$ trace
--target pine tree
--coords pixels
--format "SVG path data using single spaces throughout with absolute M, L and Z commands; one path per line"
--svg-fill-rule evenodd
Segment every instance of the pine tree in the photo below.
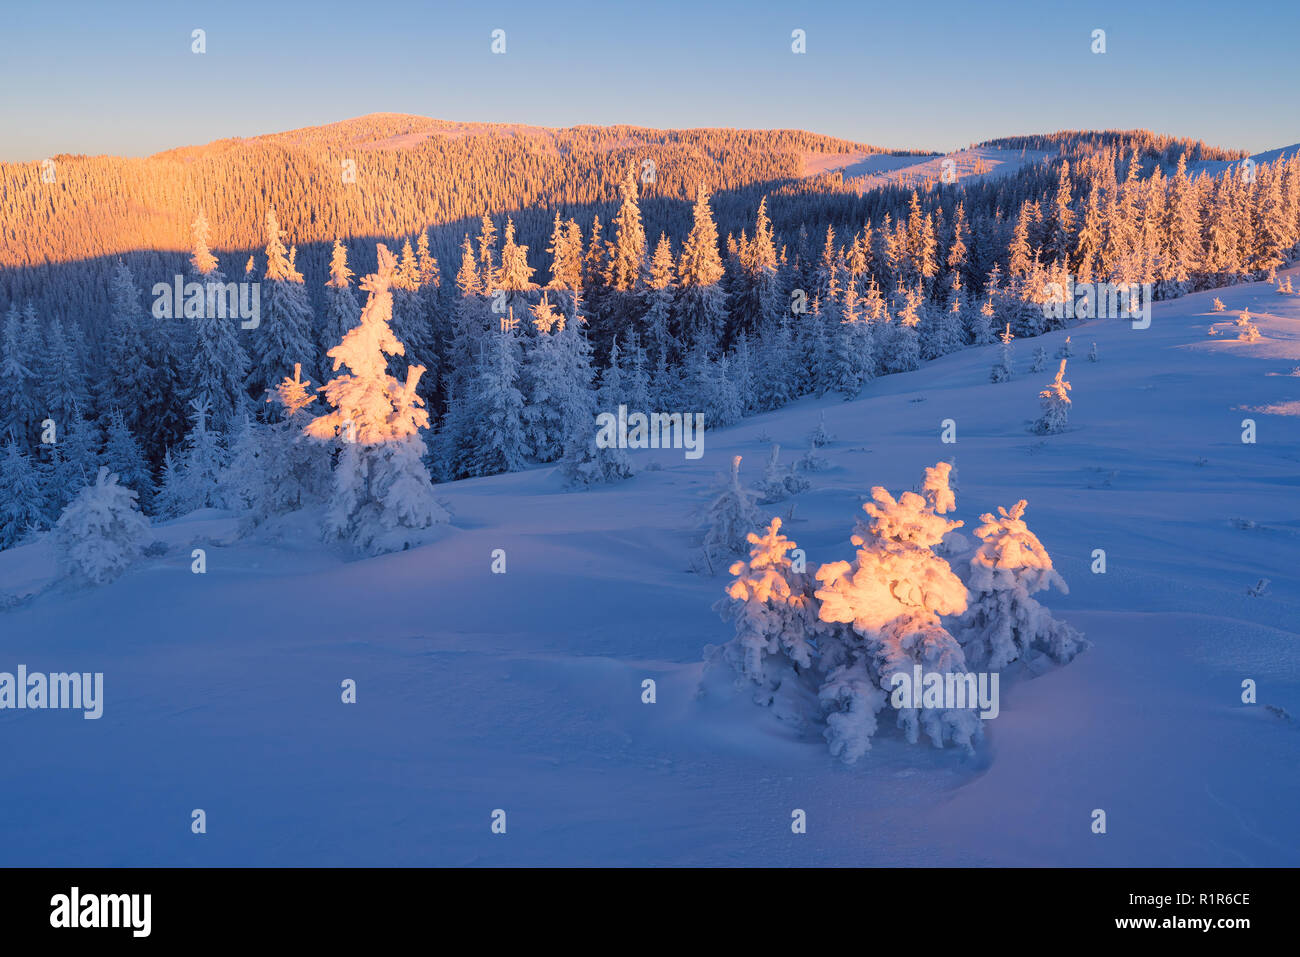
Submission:
M 93 585 L 105 584 L 119 577 L 143 552 L 151 537 L 149 522 L 137 507 L 135 492 L 118 484 L 118 477 L 101 465 L 94 483 L 82 489 L 58 519 L 54 534 L 55 557 L 62 577 Z
M 667 236 L 661 234 L 655 248 L 650 267 L 647 288 L 644 292 L 644 312 L 640 323 L 645 330 L 647 345 L 652 362 L 666 364 L 675 360 L 681 350 L 681 345 L 674 337 L 671 330 L 672 318 L 672 308 L 676 295 L 675 281 L 676 267 Z
M 79 414 L 67 423 L 58 425 L 57 442 L 51 449 L 53 456 L 49 471 L 49 489 L 48 504 L 51 514 L 56 516 L 85 486 L 93 482 L 100 463 L 101 436 L 97 421 L 83 418 Z
M 222 434 L 208 427 L 211 406 L 203 397 L 190 400 L 192 426 L 186 436 L 185 446 L 177 467 L 179 472 L 179 515 L 205 508 L 225 508 L 227 504 L 224 493 L 225 483 L 224 473 L 228 459 L 222 444 Z
M 882 487 L 872 488 L 873 501 L 862 506 L 869 520 L 859 522 L 852 540 L 858 551 L 854 562 L 840 561 L 822 565 L 814 576 L 823 584 L 817 592 L 822 622 L 849 624 L 856 639 L 847 642 L 842 663 L 829 673 L 819 695 L 829 711 L 827 736 L 833 752 L 850 764 L 867 751 L 876 725 L 875 715 L 886 703 L 881 691 L 900 672 L 910 675 L 917 664 L 930 672 L 963 673 L 968 669 L 960 646 L 944 628 L 940 616 L 961 614 L 967 607 L 966 587 L 934 549 L 948 532 L 963 524 L 943 517 L 953 504 L 951 494 L 943 494 L 948 472 L 940 470 L 926 476 L 930 499 L 905 491 L 897 500 Z M 898 707 L 898 723 L 913 744 L 922 730 L 938 748 L 948 739 L 968 748 L 981 731 L 976 713 L 970 710 Z
M 630 166 L 620 188 L 622 201 L 619 211 L 611 223 L 614 234 L 609 253 L 607 281 L 614 290 L 621 292 L 631 292 L 639 286 L 643 279 L 646 251 L 646 237 L 638 204 L 638 189 L 633 171 Z
M 137 434 L 146 434 L 160 415 L 160 406 L 170 405 L 173 395 L 156 393 L 155 388 L 161 358 L 150 349 L 151 339 L 146 330 L 137 288 L 130 268 L 120 260 L 115 264 L 109 283 L 109 311 L 103 343 L 102 368 L 95 387 L 96 403 L 101 412 L 123 406 L 120 411 L 129 430 Z
M 832 387 L 843 395 L 846 400 L 855 398 L 873 376 L 875 364 L 875 348 L 872 328 L 860 312 L 855 282 L 851 279 L 846 289 L 832 345 Z
M 993 383 L 997 383 L 1009 381 L 1014 377 L 1013 355 L 1014 351 L 1013 341 L 1014 337 L 1008 322 L 1001 337 L 1000 356 L 999 362 L 992 369 L 990 378 Z
M 154 515 L 163 518 L 173 518 L 184 514 L 187 502 L 183 476 L 180 468 L 173 457 L 170 448 L 164 452 L 164 459 L 158 484 L 158 491 L 154 503 Z
M 591 422 L 594 410 L 590 389 L 591 380 L 590 351 L 580 333 L 555 312 L 546 297 L 533 312 L 537 338 L 524 358 L 528 399 L 521 412 L 528 446 L 540 462 L 554 461 L 562 455 L 566 442 L 587 422 Z
M 1036 347 L 1033 357 L 1030 372 L 1041 372 L 1046 366 L 1048 357 L 1045 348 L 1041 345 Z
M 562 221 L 557 210 L 554 219 L 554 223 L 549 246 L 545 250 L 552 255 L 551 278 L 547 288 L 557 292 L 577 293 L 582 290 L 582 281 L 583 255 L 581 230 L 575 220 Z
M 228 430 L 247 407 L 244 385 L 249 373 L 250 362 L 237 334 L 237 319 L 233 316 L 220 316 L 206 303 L 214 300 L 207 298 L 203 309 L 192 320 L 191 352 L 187 368 L 188 386 L 186 394 L 190 400 L 205 401 L 209 409 L 208 422 L 218 431 Z M 217 259 L 208 248 L 208 223 L 201 210 L 193 226 L 194 249 L 190 258 L 191 278 L 208 289 L 226 282 L 218 267 Z M 255 338 L 261 331 L 260 327 L 252 332 Z
M 46 358 L 43 383 L 46 415 L 57 423 L 67 423 L 90 409 L 89 395 L 80 359 L 72 342 L 65 334 L 63 324 L 56 318 L 49 323 L 44 354 Z
M 347 263 L 347 247 L 337 238 L 333 245 L 330 266 L 330 278 L 327 282 L 326 315 L 321 334 L 320 347 L 323 353 L 343 339 L 344 335 L 359 324 L 360 308 L 350 283 L 353 273 Z
M 281 380 L 267 400 L 279 409 L 279 420 L 264 424 L 245 419 L 234 446 L 230 471 L 233 490 L 255 524 L 273 515 L 291 511 L 326 499 L 331 485 L 329 446 L 305 436 L 304 430 L 311 419 L 308 408 L 317 398 L 310 388 L 310 381 L 301 379 L 301 368 L 296 365 L 294 377 Z
M 34 438 L 33 428 L 37 420 L 37 404 L 35 397 L 37 379 L 33 366 L 35 357 L 29 354 L 20 314 L 12 305 L 6 317 L 0 348 L 0 375 L 6 386 L 0 411 L 0 437 L 30 442 Z
M 312 331 L 313 320 L 311 306 L 302 276 L 290 261 L 281 238 L 281 229 L 275 210 L 271 207 L 266 214 L 267 262 L 261 288 L 259 325 L 250 331 L 251 367 L 248 380 L 253 395 L 259 396 L 291 373 L 295 365 L 300 365 L 308 378 L 314 378 L 316 365 Z
M 997 517 L 990 513 L 981 514 L 982 525 L 974 531 L 982 544 L 970 560 L 970 602 L 956 630 L 970 666 L 999 670 L 1033 652 L 1042 652 L 1058 663 L 1067 662 L 1087 646 L 1079 633 L 1067 624 L 1057 621 L 1031 596 L 1053 586 L 1068 595 L 1068 589 L 1043 546 L 1023 520 L 1027 502 L 1022 499 L 1009 510 L 999 507 Z
M 759 514 L 755 504 L 758 496 L 755 492 L 741 485 L 739 477 L 739 470 L 742 457 L 738 455 L 733 457 L 730 475 L 720 483 L 718 493 L 709 505 L 705 517 L 704 554 L 711 568 L 720 559 L 745 553 L 749 535 L 757 528 Z
M 27 535 L 44 527 L 47 502 L 45 488 L 28 454 L 19 442 L 12 438 L 4 442 L 3 453 L 0 457 L 0 549 L 9 548 L 21 542 Z
M 104 465 L 114 474 L 118 476 L 121 484 L 135 492 L 143 510 L 151 510 L 154 496 L 153 478 L 141 447 L 127 425 L 121 410 L 113 409 L 109 416 L 102 459 Z
M 414 541 L 410 533 L 447 520 L 447 513 L 436 501 L 428 470 L 422 460 L 424 445 L 418 433 L 430 423 L 416 388 L 424 368 L 410 365 L 404 383 L 388 374 L 386 356 L 403 355 L 405 348 L 391 331 L 392 297 L 390 289 L 397 263 L 392 253 L 382 244 L 377 246 L 377 272 L 362 279 L 361 288 L 369 294 L 358 324 L 329 353 L 336 374 L 321 390 L 333 410 L 310 421 L 303 431 L 312 438 L 329 442 L 342 439 L 324 528 L 327 536 L 343 539 L 359 552 L 371 554 L 408 547 Z
M 1071 401 L 1069 394 L 1071 387 L 1063 378 L 1065 371 L 1067 360 L 1062 357 L 1056 378 L 1040 393 L 1042 416 L 1034 423 L 1033 431 L 1039 434 L 1050 434 L 1062 432 L 1067 427 Z
M 720 285 L 724 272 L 718 247 L 718 235 L 709 204 L 709 193 L 702 183 L 698 186 L 694 210 L 694 225 L 684 244 L 677 264 L 680 287 L 676 308 L 680 335 L 683 340 L 698 343 L 711 351 L 722 337 L 725 308 L 724 294 Z
M 752 532 L 746 537 L 751 546 L 748 559 L 735 562 L 728 570 L 734 578 L 726 590 L 726 599 L 714 605 L 724 618 L 735 620 L 735 636 L 723 647 L 723 656 L 755 689 L 755 702 L 768 705 L 785 677 L 812 669 L 817 651 L 814 641 L 824 627 L 818 617 L 812 577 L 796 569 L 789 554 L 797 545 L 781 533 L 782 519 L 774 516 L 762 534 Z
M 485 341 L 478 362 L 472 402 L 479 425 L 478 446 L 472 458 L 470 475 L 487 475 L 520 470 L 525 463 L 528 447 L 523 421 L 524 401 L 519 389 L 520 375 L 520 346 L 515 330 L 507 325 L 497 332 L 490 334 Z

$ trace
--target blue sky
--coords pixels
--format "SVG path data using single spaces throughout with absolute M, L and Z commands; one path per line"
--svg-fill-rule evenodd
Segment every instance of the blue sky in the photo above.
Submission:
M 1147 128 L 1256 152 L 1300 141 L 1300 119 L 1294 111 L 1296 39 L 1300 34 L 1300 3 L 1271 0 L 1242 8 L 1198 2 L 1072 4 L 930 0 L 923 4 L 863 2 L 574 2 L 489 3 L 394 0 L 384 4 L 232 0 L 220 3 L 45 0 L 7 7 L 0 24 L 0 161 L 32 160 L 62 152 L 143 155 L 170 147 L 320 124 L 372 112 L 405 112 L 456 120 L 514 122 L 551 126 L 624 123 L 657 127 L 715 126 L 807 129 L 885 146 L 947 150 L 997 136 L 1075 128 Z M 207 53 L 191 53 L 191 30 L 206 30 Z M 806 30 L 807 53 L 791 53 L 791 30 Z M 1090 52 L 1092 30 L 1106 29 L 1107 53 Z M 506 30 L 506 54 L 492 55 L 490 33 Z

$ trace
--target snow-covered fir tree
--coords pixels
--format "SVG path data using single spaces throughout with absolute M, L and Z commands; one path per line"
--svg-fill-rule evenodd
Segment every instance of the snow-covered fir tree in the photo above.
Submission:
M 990 378 L 993 383 L 997 383 L 1009 381 L 1013 378 L 1014 374 L 1013 356 L 1014 350 L 1013 340 L 1014 336 L 1011 331 L 1010 323 L 1007 323 L 1000 338 L 1001 344 L 999 351 L 999 361 L 992 368 Z
M 46 491 L 39 474 L 22 444 L 14 438 L 8 438 L 0 452 L 0 550 L 19 544 L 28 535 L 43 528 L 45 524 Z
M 917 664 L 927 672 L 964 673 L 968 670 L 960 645 L 944 628 L 940 617 L 960 614 L 967 606 L 966 587 L 935 549 L 947 533 L 963 523 L 943 517 L 953 500 L 936 486 L 946 483 L 948 471 L 940 469 L 927 474 L 928 498 L 908 491 L 896 499 L 883 487 L 872 488 L 873 501 L 862 506 L 869 519 L 859 521 L 852 540 L 857 549 L 856 560 L 823 564 L 816 573 L 821 621 L 849 625 L 852 631 L 845 639 L 842 662 L 828 675 L 820 696 L 829 713 L 827 735 L 833 752 L 850 764 L 867 751 L 876 727 L 876 714 L 887 701 L 881 689 L 890 687 L 892 676 L 901 672 L 910 675 Z M 981 733 L 979 718 L 972 709 L 919 708 L 898 707 L 898 723 L 911 743 L 923 731 L 937 747 L 950 740 L 968 748 Z
M 760 495 L 759 504 L 771 504 L 782 501 L 793 495 L 806 491 L 811 486 L 809 480 L 798 474 L 795 470 L 780 463 L 779 459 L 780 449 L 779 444 L 773 444 L 765 471 L 763 480 L 758 489 Z
M 1033 431 L 1039 434 L 1051 434 L 1066 430 L 1071 403 L 1070 394 L 1071 384 L 1063 379 L 1067 361 L 1062 357 L 1056 377 L 1040 394 L 1042 414 L 1034 424 Z
M 245 382 L 249 374 L 250 362 L 238 335 L 238 319 L 231 315 L 217 315 L 218 310 L 207 307 L 210 300 L 215 306 L 215 299 L 205 299 L 205 307 L 188 320 L 191 326 L 189 341 L 192 349 L 187 366 L 187 395 L 190 400 L 207 401 L 209 426 L 220 432 L 228 431 L 244 413 L 246 406 Z M 190 260 L 191 279 L 205 286 L 225 284 L 225 277 L 218 268 L 217 260 L 208 247 L 209 225 L 201 209 L 193 225 L 193 250 Z M 259 335 L 260 329 L 252 331 L 254 336 Z
M 223 441 L 223 435 L 209 426 L 210 405 L 203 396 L 189 401 L 192 425 L 185 438 L 185 445 L 176 467 L 179 474 L 178 498 L 180 503 L 176 514 L 184 514 L 198 509 L 227 507 L 224 473 L 228 463 L 228 456 Z
M 249 330 L 249 347 L 251 366 L 248 379 L 253 394 L 259 396 L 292 373 L 294 366 L 299 364 L 307 378 L 315 378 L 316 357 L 312 331 L 313 322 L 311 304 L 302 276 L 291 261 L 282 240 L 280 224 L 274 208 L 269 208 L 266 215 L 266 264 L 260 291 L 260 317 L 258 326 Z
M 341 445 L 333 473 L 333 488 L 325 519 L 325 536 L 345 541 L 358 552 L 370 554 L 405 548 L 414 542 L 412 533 L 449 519 L 435 497 L 429 473 L 423 462 L 424 445 L 418 433 L 428 427 L 428 414 L 415 390 L 424 368 L 408 367 L 405 382 L 388 375 L 388 356 L 403 356 L 404 346 L 391 332 L 392 298 L 390 287 L 397 261 L 382 243 L 377 248 L 377 272 L 362 279 L 361 288 L 369 294 L 358 324 L 329 353 L 335 374 L 321 390 L 333 410 L 310 421 L 303 431 L 313 438 Z
M 311 418 L 307 408 L 318 398 L 312 393 L 310 380 L 302 380 L 300 366 L 295 366 L 295 376 L 281 381 L 267 398 L 280 411 L 277 419 L 265 424 L 245 418 L 233 444 L 229 473 L 233 494 L 237 495 L 251 522 L 257 524 L 272 516 L 326 500 L 331 486 L 330 447 L 309 437 L 303 432 Z
M 151 511 L 155 491 L 152 474 L 140 445 L 126 423 L 125 417 L 119 409 L 113 409 L 109 415 L 105 435 L 102 462 L 118 479 L 121 485 L 135 492 L 142 510 Z
M 137 506 L 135 492 L 118 484 L 117 477 L 101 465 L 94 482 L 82 489 L 58 519 L 53 536 L 56 561 L 61 576 L 77 582 L 95 585 L 104 584 L 116 579 L 141 555 L 151 539 L 150 524 Z
M 735 636 L 722 647 L 722 656 L 744 680 L 753 685 L 755 702 L 768 705 L 784 679 L 797 679 L 799 671 L 812 669 L 817 652 L 816 637 L 824 628 L 818 617 L 814 580 L 806 572 L 796 569 L 790 553 L 796 549 L 796 543 L 781 533 L 782 519 L 774 516 L 764 531 L 748 533 L 749 559 L 737 561 L 728 569 L 734 580 L 726 587 L 726 598 L 714 605 L 724 618 L 735 621 Z
M 718 233 L 709 204 L 709 193 L 702 182 L 697 189 L 693 226 L 683 245 L 677 265 L 680 288 L 675 308 L 680 338 L 684 341 L 713 350 L 722 336 L 725 313 L 725 294 L 721 285 L 724 273 L 718 246 Z
M 705 530 L 703 546 L 706 559 L 711 567 L 727 557 L 745 554 L 749 534 L 757 528 L 759 514 L 756 504 L 758 494 L 741 484 L 739 473 L 742 456 L 733 456 L 730 472 L 720 483 L 717 493 L 709 505 L 704 516 Z
M 1080 634 L 1068 624 L 1058 621 L 1032 596 L 1053 586 L 1068 595 L 1068 589 L 1043 545 L 1023 520 L 1027 502 L 1021 499 L 1009 510 L 999 506 L 997 515 L 986 513 L 980 516 L 983 524 L 974 531 L 981 544 L 970 561 L 970 571 L 967 583 L 971 599 L 955 630 L 971 667 L 998 670 L 1033 653 L 1043 653 L 1057 663 L 1067 662 L 1087 646 Z
M 498 331 L 488 334 L 481 343 L 481 351 L 476 364 L 476 377 L 472 384 L 471 401 L 477 423 L 477 445 L 471 457 L 470 475 L 487 475 L 520 470 L 528 457 L 528 441 L 524 426 L 524 398 L 520 390 L 521 347 L 518 334 L 512 324 L 506 321 Z
M 361 310 L 350 281 L 354 274 L 347 264 L 347 247 L 337 238 L 333 245 L 330 263 L 330 277 L 326 284 L 326 316 L 321 328 L 320 348 L 324 354 L 336 344 L 342 341 L 344 335 L 358 324 Z

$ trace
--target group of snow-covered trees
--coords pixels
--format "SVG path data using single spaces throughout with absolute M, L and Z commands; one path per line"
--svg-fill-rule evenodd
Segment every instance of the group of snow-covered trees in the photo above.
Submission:
M 1061 158 L 998 180 L 915 189 L 891 186 L 858 197 L 819 177 L 759 196 L 748 223 L 722 237 L 714 197 L 698 182 L 677 240 L 649 225 L 642 207 L 653 185 L 633 163 L 623 167 L 607 220 L 594 216 L 589 226 L 553 210 L 548 230 L 549 277 L 537 273 L 538 241 L 522 243 L 515 217 L 482 216 L 476 235 L 462 234 L 454 279 L 445 278 L 433 250 L 446 231 L 423 229 L 401 243 L 388 279 L 391 332 L 404 349 L 385 358 L 391 377 L 410 384 L 412 407 L 428 417 L 417 451 L 436 482 L 554 463 L 576 485 L 618 479 L 631 472 L 625 457 L 594 444 L 594 415 L 613 408 L 703 410 L 711 428 L 810 394 L 856 395 L 876 376 L 905 371 L 956 349 L 1004 341 L 995 381 L 1011 375 L 1011 343 L 1060 326 L 1041 306 L 1048 284 L 1064 279 L 1153 283 L 1158 297 L 1268 273 L 1295 257 L 1300 236 L 1300 156 L 1212 175 L 1189 176 L 1186 163 L 1202 154 L 1178 141 L 1107 135 L 1057 140 Z M 0 492 L 0 548 L 32 529 L 48 528 L 103 464 L 135 493 L 146 513 L 163 518 L 208 505 L 265 509 L 230 475 L 295 414 L 273 398 L 287 378 L 327 386 L 332 352 L 359 323 L 362 309 L 352 263 L 369 257 L 369 249 L 333 241 L 326 271 L 309 283 L 297 248 L 287 244 L 276 209 L 261 212 L 262 254 L 222 266 L 211 247 L 209 218 L 196 209 L 186 280 L 260 284 L 260 318 L 252 329 L 228 318 L 155 319 L 141 292 L 173 277 L 155 268 L 142 276 L 120 261 L 107 281 L 102 322 L 90 325 L 11 300 L 0 323 L 0 471 L 6 489 L 36 489 L 36 494 Z M 1069 396 L 1054 385 L 1056 424 Z M 780 233 L 769 212 L 776 205 L 790 226 Z M 735 222 L 734 199 L 721 206 Z M 1039 347 L 1032 372 L 1046 364 Z
M 927 468 L 920 491 L 894 495 L 876 486 L 852 535 L 855 559 L 829 562 L 810 572 L 776 517 L 763 529 L 748 532 L 749 556 L 731 566 L 732 581 L 718 607 L 735 625 L 735 636 L 718 650 L 714 658 L 730 664 L 761 705 L 781 699 L 786 713 L 814 701 L 832 753 L 851 764 L 869 750 L 882 711 L 890 704 L 893 675 L 924 672 L 955 675 L 1006 668 L 1013 661 L 1045 656 L 1058 664 L 1071 660 L 1087 643 L 1070 625 L 1055 620 L 1033 596 L 1051 586 L 1067 591 L 1046 550 L 1024 521 L 1025 501 L 981 516 L 976 546 L 955 530 L 964 524 L 947 516 L 956 508 L 949 462 Z M 982 736 L 977 704 L 966 708 L 899 706 L 896 721 L 908 741 L 915 743 L 923 733 L 936 747 L 950 742 L 969 748 Z

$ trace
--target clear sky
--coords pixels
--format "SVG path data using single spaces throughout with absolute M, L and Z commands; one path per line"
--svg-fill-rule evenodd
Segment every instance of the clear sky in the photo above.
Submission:
M 1300 115 L 1296 109 L 1300 1 L 1278 0 L 1239 5 L 1193 1 L 1075 3 L 968 0 L 795 2 L 791 0 L 447 2 L 404 0 L 354 2 L 31 0 L 6 4 L 0 15 L 0 161 L 32 160 L 63 152 L 142 155 L 177 146 L 321 124 L 372 112 L 405 112 L 453 120 L 515 122 L 549 126 L 621 123 L 657 127 L 801 128 L 885 146 L 947 150 L 992 137 L 1073 128 L 1146 128 L 1256 152 L 1300 141 Z M 206 54 L 191 53 L 191 31 L 206 30 Z M 492 30 L 506 30 L 506 54 L 491 53 Z M 1093 30 L 1106 30 L 1106 54 L 1091 53 Z M 807 53 L 793 54 L 791 32 L 805 30 Z

